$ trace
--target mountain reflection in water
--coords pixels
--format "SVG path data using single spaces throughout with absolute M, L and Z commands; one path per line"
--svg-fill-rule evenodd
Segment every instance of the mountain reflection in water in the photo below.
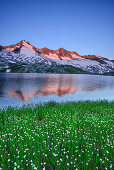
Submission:
M 16 89 L 10 88 L 12 89 L 8 89 L 8 95 L 18 98 L 24 101 L 27 101 L 33 98 L 34 96 L 39 95 L 46 96 L 52 94 L 56 94 L 58 96 L 62 96 L 66 94 L 71 94 L 75 93 L 79 88 L 77 84 L 76 86 L 75 80 L 72 76 L 60 75 L 47 75 L 37 80 L 32 79 L 32 81 L 30 84 L 28 79 L 21 84 L 22 85 L 18 87 L 19 84 L 18 83 Z M 25 85 L 26 82 L 26 87 Z M 41 83 L 42 81 L 42 85 Z
M 59 74 L 47 74 L 25 73 L 0 73 L 0 101 L 1 105 L 6 105 L 6 101 L 9 104 L 15 103 L 19 104 L 19 101 L 26 102 L 31 101 L 36 103 L 42 100 L 44 101 L 48 101 L 53 100 L 58 102 L 59 100 L 63 101 L 67 101 L 88 100 L 100 100 L 98 99 L 114 100 L 114 94 L 113 96 L 114 86 L 114 77 L 108 76 L 86 75 L 81 75 Z

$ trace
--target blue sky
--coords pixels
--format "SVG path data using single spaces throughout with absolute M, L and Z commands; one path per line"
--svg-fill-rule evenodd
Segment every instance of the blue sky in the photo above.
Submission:
M 68 50 L 77 52 L 82 55 L 91 54 L 99 55 L 107 58 L 114 59 L 114 0 L 0 0 L 0 44 L 5 45 L 15 44 L 21 40 L 27 40 L 33 45 L 39 48 L 46 47 L 53 49 L 57 49 L 63 47 Z

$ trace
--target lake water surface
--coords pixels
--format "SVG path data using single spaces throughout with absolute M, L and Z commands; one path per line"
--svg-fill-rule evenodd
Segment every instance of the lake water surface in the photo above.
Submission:
M 20 106 L 28 104 L 38 104 L 47 102 L 52 101 L 61 102 L 76 101 L 83 100 L 81 101 L 88 100 L 103 100 L 114 101 L 114 77 L 112 76 L 87 75 L 77 74 L 47 74 L 27 73 L 0 73 L 0 107 L 13 106 Z

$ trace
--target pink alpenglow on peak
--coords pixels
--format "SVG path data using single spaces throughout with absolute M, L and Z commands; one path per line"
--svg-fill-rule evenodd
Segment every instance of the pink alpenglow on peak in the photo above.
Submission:
M 24 40 L 23 40 L 18 43 L 14 45 L 7 46 L 3 47 L 6 49 L 4 50 L 10 51 L 14 51 L 12 50 L 19 49 L 28 50 L 34 53 L 38 54 L 36 51 L 35 47 L 31 45 L 27 40 L 27 42 Z
M 37 48 L 31 45 L 28 41 L 23 40 L 18 43 L 13 45 L 11 45 L 2 47 L 4 46 L 0 46 L 0 48 L 4 48 L 7 51 L 14 51 L 16 49 L 26 50 L 32 52 L 30 53 L 38 54 L 39 56 L 39 52 L 45 57 L 47 58 L 61 60 L 70 60 L 78 58 L 93 59 L 98 58 L 102 58 L 102 57 L 94 55 L 84 55 L 82 56 L 77 53 L 78 52 L 72 51 L 67 51 L 67 50 L 63 48 L 59 48 L 58 50 L 52 50 L 45 47 L 46 48 Z

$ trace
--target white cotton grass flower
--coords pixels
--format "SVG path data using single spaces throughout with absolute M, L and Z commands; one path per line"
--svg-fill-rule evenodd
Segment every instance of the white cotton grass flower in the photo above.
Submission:
M 110 168 L 112 168 L 112 164 L 111 163 Z
M 15 161 L 14 165 L 17 166 L 17 163 Z
M 54 153 L 53 154 L 55 157 L 59 155 Z
M 27 156 L 25 155 L 22 157 L 25 158 Z

